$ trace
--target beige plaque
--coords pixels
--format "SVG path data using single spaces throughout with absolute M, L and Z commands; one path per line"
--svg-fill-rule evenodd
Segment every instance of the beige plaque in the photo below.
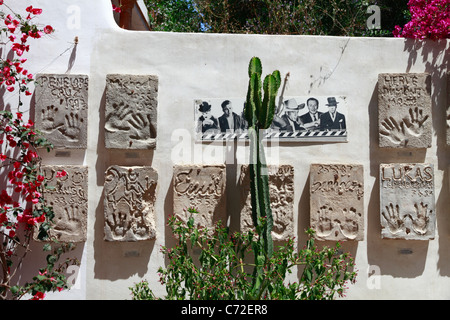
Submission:
M 276 166 L 268 165 L 270 202 L 273 219 L 273 223 L 272 236 L 274 240 L 286 240 L 294 235 L 293 207 L 294 197 L 294 168 L 289 165 L 284 165 Z M 240 220 L 241 226 L 241 231 L 245 232 L 253 227 L 250 185 L 249 165 L 242 165 L 239 182 L 241 190 L 243 207 L 241 211 L 241 216 Z
M 322 240 L 355 240 L 359 241 L 363 240 L 364 232 L 364 171 L 362 165 L 350 164 L 312 164 L 310 170 L 310 221 L 312 229 L 316 231 L 316 238 Z
M 423 73 L 401 73 L 395 74 L 385 73 L 379 74 L 378 81 L 379 143 L 380 147 L 401 148 L 427 148 L 431 146 L 432 136 L 432 121 L 431 114 L 432 110 L 431 93 L 431 79 L 429 74 Z
M 173 177 L 174 199 L 174 212 L 182 221 L 186 222 L 192 216 L 197 227 L 212 230 L 215 224 L 220 220 L 224 226 L 227 222 L 226 193 L 226 172 L 225 165 L 213 165 L 209 166 L 195 165 L 180 165 L 174 167 Z M 192 214 L 186 209 L 194 208 L 199 212 Z
M 46 165 L 42 167 L 42 172 L 48 187 L 45 192 L 45 197 L 48 206 L 52 207 L 55 214 L 53 228 L 50 233 L 62 242 L 86 242 L 87 226 L 88 198 L 88 168 L 84 166 L 63 165 L 63 166 Z
M 115 165 L 107 168 L 104 189 L 105 235 L 105 240 L 112 241 L 127 241 L 148 240 L 155 239 L 156 235 L 155 222 L 155 209 L 156 191 L 158 176 L 156 171 L 150 167 L 124 167 Z
M 434 173 L 433 164 L 380 164 L 380 190 L 381 232 L 382 238 L 393 239 L 405 239 L 424 240 L 433 239 L 435 235 L 435 220 Z

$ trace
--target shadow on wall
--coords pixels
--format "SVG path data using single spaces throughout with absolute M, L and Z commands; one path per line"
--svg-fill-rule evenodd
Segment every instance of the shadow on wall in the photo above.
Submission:
M 148 263 L 154 247 L 155 240 L 133 241 L 129 242 L 125 241 L 104 241 L 104 234 L 105 220 L 104 201 L 105 199 L 103 191 L 95 211 L 94 240 L 93 244 L 94 248 L 94 277 L 97 279 L 106 279 L 110 280 L 127 279 L 136 274 L 142 278 L 148 273 Z M 97 149 L 98 159 L 95 167 L 97 186 L 103 189 L 105 181 L 105 172 L 110 165 L 115 165 L 126 166 L 131 164 L 136 165 L 151 165 L 153 157 L 153 151 L 148 154 L 148 150 L 137 150 L 130 152 L 124 152 L 120 150 L 106 149 L 104 143 L 97 143 Z M 104 91 L 100 104 L 99 111 L 100 116 L 99 123 L 99 131 L 98 141 L 105 141 L 104 125 L 105 121 L 106 91 Z
M 449 236 L 450 232 L 448 213 L 449 206 L 450 208 L 448 162 L 448 156 L 450 148 L 446 141 L 447 133 L 447 122 L 448 94 L 447 73 L 450 62 L 448 41 L 444 40 L 431 41 L 431 40 L 417 41 L 406 39 L 403 50 L 409 53 L 407 72 L 419 61 L 425 65 L 425 71 L 431 75 L 432 89 L 432 109 L 434 136 L 436 137 L 437 149 L 437 162 L 438 166 L 434 170 L 440 170 L 444 173 L 440 182 L 435 181 L 436 185 L 443 184 L 439 195 L 435 195 L 436 201 L 436 211 L 437 231 L 439 235 L 439 258 L 437 267 L 441 276 L 450 276 L 450 254 L 447 249 L 450 244 L 450 240 Z M 433 43 L 433 45 L 427 45 L 427 43 Z M 441 60 L 442 64 L 438 64 Z
M 449 191 L 448 184 L 448 173 L 444 174 L 441 181 L 436 181 L 439 174 L 435 176 L 435 184 L 443 186 L 439 195 L 435 195 L 436 225 L 440 240 L 390 240 L 381 238 L 380 211 L 380 189 L 379 170 L 381 163 L 425 163 L 427 149 L 392 149 L 380 148 L 378 144 L 378 88 L 375 86 L 369 106 L 370 144 L 370 175 L 376 179 L 369 199 L 368 210 L 368 228 L 367 232 L 368 238 L 368 260 L 369 266 L 377 266 L 382 274 L 391 275 L 395 277 L 417 277 L 423 274 L 426 261 L 429 241 L 439 241 L 439 257 L 438 268 L 442 276 L 450 276 L 450 253 L 446 249 L 449 245 L 449 221 L 446 214 L 450 204 L 448 195 Z M 435 169 L 435 174 L 439 170 L 447 172 L 447 158 L 449 147 L 446 143 L 446 85 L 446 72 L 448 65 L 448 56 L 443 57 L 446 53 L 446 43 L 442 42 L 436 46 L 425 46 L 426 42 L 422 42 L 406 39 L 404 50 L 410 53 L 407 68 L 405 72 L 409 72 L 416 62 L 421 54 L 425 68 L 424 72 L 431 74 L 432 92 L 432 113 L 434 134 L 437 140 L 437 161 L 438 165 Z M 440 59 L 444 60 L 441 65 L 436 65 Z

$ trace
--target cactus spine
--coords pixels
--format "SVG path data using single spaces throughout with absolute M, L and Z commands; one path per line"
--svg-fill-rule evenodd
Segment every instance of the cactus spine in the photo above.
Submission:
M 244 114 L 249 125 L 248 132 L 250 143 L 250 162 L 249 167 L 251 190 L 252 218 L 254 225 L 259 236 L 260 246 L 262 250 L 255 250 L 255 256 L 256 268 L 255 268 L 253 292 L 254 297 L 261 295 L 263 290 L 263 278 L 262 269 L 265 259 L 270 258 L 273 253 L 273 242 L 271 233 L 273 226 L 273 218 L 270 203 L 268 174 L 263 145 L 261 141 L 260 131 L 269 128 L 273 120 L 276 108 L 275 102 L 278 90 L 281 84 L 280 72 L 276 70 L 264 78 L 264 82 L 261 82 L 262 66 L 260 59 L 254 56 L 250 61 L 248 70 L 249 76 L 249 83 Z M 265 223 L 261 224 L 261 218 L 265 218 Z M 264 95 L 260 92 L 264 89 Z

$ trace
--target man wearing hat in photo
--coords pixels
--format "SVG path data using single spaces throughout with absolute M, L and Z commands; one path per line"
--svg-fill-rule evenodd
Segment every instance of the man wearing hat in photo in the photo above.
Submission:
M 344 115 L 336 111 L 338 102 L 337 102 L 335 97 L 327 97 L 328 102 L 327 104 L 329 111 L 323 114 L 320 119 L 320 131 L 342 130 L 346 130 L 346 123 Z
M 298 117 L 299 110 L 303 109 L 306 105 L 303 103 L 298 105 L 295 99 L 292 98 L 283 102 L 284 108 L 284 113 L 281 117 L 277 116 L 274 117 L 273 124 L 274 129 L 277 129 L 281 131 L 288 131 L 292 132 L 297 131 L 301 131 L 305 130 L 302 123 L 298 122 L 299 118 Z
M 197 132 L 200 132 L 204 133 L 208 131 L 211 132 L 218 131 L 219 127 L 218 125 L 218 121 L 211 113 L 211 106 L 208 102 L 204 101 L 199 105 L 199 111 L 203 114 L 199 117 L 197 127 Z

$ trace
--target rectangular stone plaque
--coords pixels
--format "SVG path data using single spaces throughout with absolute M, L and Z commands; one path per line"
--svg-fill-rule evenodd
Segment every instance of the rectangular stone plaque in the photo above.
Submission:
M 128 241 L 151 240 L 156 238 L 155 215 L 155 205 L 158 174 L 153 168 L 145 166 L 139 167 L 126 167 L 114 165 L 107 169 L 105 176 L 104 192 L 105 232 L 105 240 L 110 241 Z
M 56 148 L 71 149 L 83 149 L 87 147 L 88 97 L 88 76 L 84 75 L 52 74 L 38 74 L 36 78 L 35 101 L 36 101 L 35 114 L 35 125 Z
M 48 206 L 52 206 L 55 216 L 53 220 L 54 224 L 51 233 L 61 242 L 86 242 L 87 226 L 88 198 L 88 168 L 84 166 L 80 166 L 66 165 L 62 166 L 50 165 L 46 165 L 41 167 L 43 175 L 47 184 L 51 189 L 45 191 L 45 197 Z M 58 174 L 64 171 L 66 175 L 62 176 Z
M 131 75 L 111 74 L 106 76 L 105 138 L 105 144 L 106 148 L 115 149 L 152 149 L 156 147 L 157 125 L 157 106 L 158 80 L 157 76 L 149 75 Z
M 393 148 L 429 148 L 431 145 L 432 133 L 432 123 L 431 78 L 429 74 L 425 73 L 383 73 L 378 75 L 378 106 L 379 146 Z
M 174 214 L 186 223 L 191 215 L 187 210 L 189 208 L 194 208 L 199 212 L 193 214 L 193 216 L 196 226 L 200 228 L 207 228 L 211 230 L 220 219 L 223 226 L 226 225 L 227 219 L 226 194 L 226 170 L 225 165 L 212 165 L 208 166 L 196 165 L 175 165 L 173 174 L 174 202 Z
M 293 212 L 294 192 L 294 168 L 289 165 L 283 165 L 277 166 L 269 165 L 267 169 L 269 176 L 269 190 L 273 220 L 272 236 L 274 240 L 286 240 L 294 235 L 294 216 Z M 251 197 L 250 186 L 250 181 L 249 166 L 244 164 L 241 168 L 239 182 L 242 194 L 242 206 L 240 221 L 242 233 L 253 228 Z
M 364 171 L 362 165 L 354 164 L 312 164 L 310 168 L 310 220 L 311 228 L 316 231 L 316 238 L 322 240 L 331 240 L 335 241 L 344 240 L 354 240 L 359 241 L 363 240 L 364 234 Z
M 382 238 L 391 239 L 405 239 L 424 240 L 433 239 L 435 235 L 435 221 L 434 170 L 432 164 L 404 164 L 397 163 L 393 164 L 380 164 L 380 204 L 381 232 Z

